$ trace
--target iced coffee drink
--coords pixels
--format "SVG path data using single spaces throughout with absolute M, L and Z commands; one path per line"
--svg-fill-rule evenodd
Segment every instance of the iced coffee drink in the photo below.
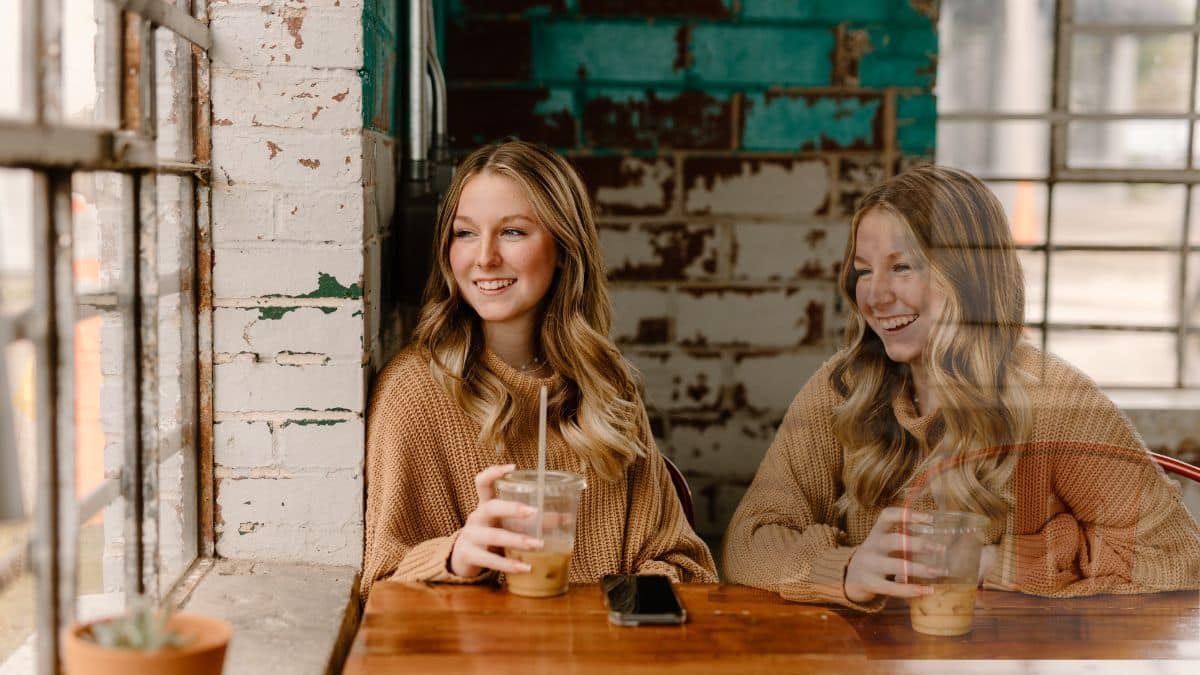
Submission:
M 573 550 L 576 518 L 580 494 L 585 486 L 585 479 L 576 473 L 553 471 L 546 472 L 542 495 L 540 501 L 538 495 L 539 486 L 537 471 L 513 471 L 496 482 L 497 496 L 502 499 L 541 508 L 541 515 L 524 518 L 504 518 L 502 524 L 505 529 L 541 539 L 544 545 L 541 550 L 533 551 L 506 549 L 505 556 L 531 565 L 531 572 L 506 574 L 505 582 L 509 592 L 528 597 L 548 597 L 563 594 L 568 590 L 570 563 Z
M 940 636 L 956 636 L 968 633 L 972 627 L 980 561 L 987 519 L 976 514 L 946 511 L 935 511 L 932 523 L 909 523 L 905 529 L 923 545 L 909 557 L 912 561 L 941 572 L 936 578 L 909 577 L 909 582 L 929 586 L 934 590 L 931 594 L 910 599 L 910 616 L 913 629 L 924 634 Z
M 972 629 L 974 604 L 976 589 L 975 584 L 943 584 L 933 583 L 933 594 L 913 598 L 910 602 L 910 616 L 913 629 L 924 634 L 940 636 L 956 636 L 968 633 Z
M 506 550 L 506 557 L 528 563 L 532 568 L 529 573 L 506 574 L 506 583 L 509 591 L 517 595 L 529 597 L 549 597 L 567 592 L 571 552 Z

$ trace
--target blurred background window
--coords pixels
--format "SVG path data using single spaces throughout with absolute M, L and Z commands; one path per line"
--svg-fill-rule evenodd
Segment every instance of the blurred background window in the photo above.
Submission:
M 0 673 L 58 673 L 58 630 L 73 620 L 120 613 L 135 594 L 168 601 L 200 553 L 198 444 L 196 439 L 198 398 L 197 230 L 204 222 L 208 201 L 206 148 L 199 147 L 206 133 L 193 128 L 195 105 L 206 105 L 208 31 L 194 16 L 207 14 L 205 1 L 7 0 L 0 2 Z M 125 6 L 156 17 L 155 25 Z
M 1200 225 L 1197 221 L 1198 144 L 1197 37 L 1200 21 L 1196 0 L 942 0 L 939 26 L 941 45 L 937 87 L 939 120 L 937 162 L 969 170 L 987 181 L 1006 207 L 1026 276 L 1028 334 L 1032 340 L 1072 361 L 1105 387 L 1179 388 L 1200 386 Z M 1130 354 L 1138 355 L 1137 367 L 1130 366 Z

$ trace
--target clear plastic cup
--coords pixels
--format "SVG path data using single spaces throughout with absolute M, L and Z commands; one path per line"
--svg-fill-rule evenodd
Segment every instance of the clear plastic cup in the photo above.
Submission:
M 978 514 L 949 511 L 934 511 L 932 523 L 907 523 L 906 529 L 908 533 L 921 539 L 923 543 L 935 543 L 934 550 L 913 551 L 909 556 L 909 560 L 944 572 L 935 578 L 910 576 L 908 582 L 931 586 L 934 593 L 910 599 L 910 616 L 913 629 L 921 633 L 940 636 L 954 636 L 966 634 L 971 630 L 982 548 L 984 544 L 988 519 Z
M 569 567 L 574 545 L 576 519 L 580 495 L 586 484 L 584 477 L 571 472 L 547 471 L 545 475 L 545 488 L 540 536 L 545 545 L 540 551 L 505 550 L 505 556 L 528 563 L 532 569 L 529 573 L 506 574 L 506 586 L 511 593 L 529 597 L 549 597 L 564 593 L 568 590 Z M 536 470 L 511 471 L 495 483 L 498 498 L 537 507 L 538 480 Z M 505 529 L 535 537 L 539 536 L 537 515 L 526 518 L 506 518 L 501 521 Z

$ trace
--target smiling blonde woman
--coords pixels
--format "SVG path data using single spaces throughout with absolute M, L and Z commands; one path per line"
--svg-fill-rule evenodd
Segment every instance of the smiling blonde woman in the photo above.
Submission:
M 840 287 L 851 313 L 846 344 L 798 393 L 727 531 L 723 549 L 726 580 L 767 588 L 795 601 L 837 603 L 865 610 L 880 609 L 888 596 L 911 598 L 932 592 L 928 586 L 905 582 L 905 553 L 919 543 L 896 531 L 900 523 L 936 509 L 976 512 L 990 520 L 980 575 L 985 587 L 1056 596 L 1200 588 L 1200 530 L 1184 508 L 1179 491 L 1152 462 L 1138 434 L 1114 404 L 1082 372 L 1023 341 L 1024 282 L 1002 206 L 979 180 L 961 171 L 927 165 L 896 176 L 866 195 L 855 215 L 841 270 Z
M 580 503 L 570 582 L 595 582 L 608 573 L 660 573 L 679 581 L 716 581 L 715 565 L 707 548 L 688 525 L 650 431 L 648 419 L 631 369 L 608 337 L 611 315 L 596 229 L 584 185 L 568 162 L 545 147 L 518 140 L 480 148 L 463 160 L 442 203 L 435 232 L 436 262 L 412 345 L 391 361 L 379 375 L 368 414 L 366 539 L 361 597 L 365 600 L 374 582 L 385 579 L 468 583 L 486 580 L 498 572 L 526 572 L 527 564 L 501 556 L 501 548 L 532 550 L 541 543 L 501 527 L 500 518 L 519 515 L 522 506 L 495 498 L 493 483 L 509 470 L 537 467 L 537 398 L 542 385 L 549 390 L 547 469 L 580 472 L 588 482 Z

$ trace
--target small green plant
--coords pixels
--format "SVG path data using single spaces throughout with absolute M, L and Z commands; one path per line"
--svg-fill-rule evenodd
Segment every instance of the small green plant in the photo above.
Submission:
M 90 627 L 90 638 L 96 643 L 107 648 L 146 651 L 155 651 L 166 648 L 177 648 L 186 644 L 189 638 L 171 631 L 166 627 L 171 613 L 158 607 L 144 596 L 139 596 L 131 602 L 129 610 L 125 615 L 96 623 Z

